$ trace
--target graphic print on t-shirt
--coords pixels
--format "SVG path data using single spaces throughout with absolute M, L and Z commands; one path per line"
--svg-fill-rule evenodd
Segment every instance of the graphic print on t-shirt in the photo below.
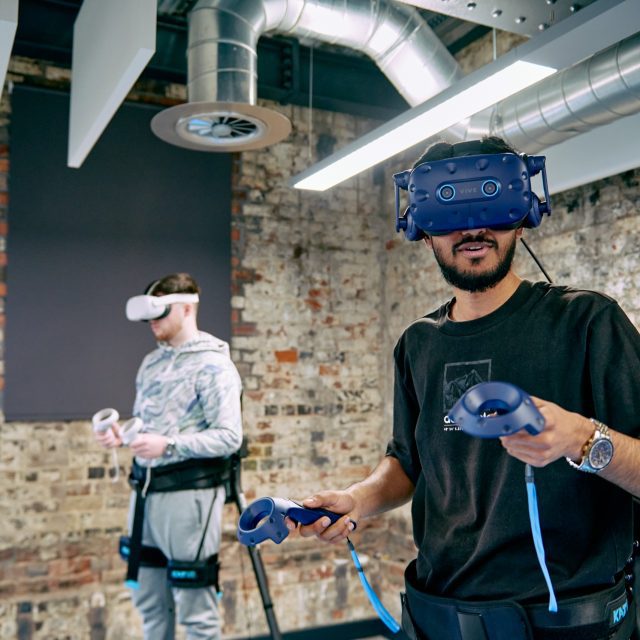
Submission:
M 445 416 L 459 398 L 471 387 L 481 382 L 486 382 L 491 380 L 491 359 L 477 361 L 449 363 L 445 364 L 443 384 L 443 411 Z M 451 422 L 447 426 L 455 426 Z

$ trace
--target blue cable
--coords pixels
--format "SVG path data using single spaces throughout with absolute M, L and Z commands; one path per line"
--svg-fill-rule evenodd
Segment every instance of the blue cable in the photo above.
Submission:
M 359 577 L 366 594 L 372 606 L 382 621 L 393 634 L 397 633 L 400 629 L 400 626 L 383 605 L 375 593 L 365 576 L 364 571 L 354 547 L 351 541 L 347 538 L 347 544 L 349 549 L 355 566 L 358 572 Z
M 525 477 L 527 489 L 528 505 L 531 528 L 537 557 L 549 591 L 549 605 L 548 610 L 551 612 L 558 612 L 558 607 L 557 602 L 550 576 L 546 563 L 538 510 L 537 495 L 534 480 L 534 475 L 532 467 L 528 464 L 525 465 Z

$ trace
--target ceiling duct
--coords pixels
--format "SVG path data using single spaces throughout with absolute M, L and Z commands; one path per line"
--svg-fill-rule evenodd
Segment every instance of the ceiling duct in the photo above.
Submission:
M 515 148 L 528 153 L 535 153 L 541 150 L 620 118 L 640 112 L 640 32 L 631 36 L 583 61 L 544 80 L 499 103 L 490 109 L 472 118 L 467 135 L 474 138 L 484 134 L 498 135 L 507 141 Z
M 289 120 L 278 112 L 257 105 L 257 43 L 260 36 L 268 32 L 293 35 L 351 48 L 369 55 L 410 105 L 415 106 L 449 86 L 462 75 L 457 62 L 415 9 L 391 4 L 390 0 L 199 0 L 188 16 L 188 102 L 162 111 L 152 119 L 151 128 L 156 135 L 169 143 L 192 149 L 226 152 L 254 149 L 274 144 L 287 136 L 292 128 Z

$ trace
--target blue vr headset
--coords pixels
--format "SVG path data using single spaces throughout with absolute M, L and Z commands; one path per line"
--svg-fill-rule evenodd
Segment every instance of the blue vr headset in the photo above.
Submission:
M 431 162 L 424 162 L 413 169 L 394 174 L 396 207 L 396 231 L 404 230 L 406 238 L 413 241 L 422 239 L 426 235 L 442 235 L 461 230 L 484 228 L 499 230 L 515 229 L 520 226 L 532 228 L 539 226 L 545 213 L 550 215 L 550 205 L 544 156 L 529 156 L 512 153 L 498 153 L 455 157 Z M 542 172 L 545 201 L 541 201 L 531 189 L 531 177 Z M 403 217 L 400 217 L 400 189 L 408 191 L 410 203 Z

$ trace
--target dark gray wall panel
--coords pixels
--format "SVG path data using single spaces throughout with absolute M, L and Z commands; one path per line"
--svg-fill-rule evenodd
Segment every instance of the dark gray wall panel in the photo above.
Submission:
M 129 416 L 134 396 L 134 376 L 143 355 L 155 345 L 147 324 L 127 322 L 123 311 L 127 297 L 140 293 L 151 280 L 174 271 L 190 271 L 203 290 L 199 321 L 200 327 L 228 341 L 230 336 L 230 237 L 231 155 L 182 150 L 162 142 L 152 135 L 148 125 L 155 109 L 130 103 L 122 106 L 80 169 L 68 169 L 66 163 L 69 100 L 67 94 L 16 87 L 11 98 L 9 235 L 8 240 L 5 413 L 8 420 L 86 419 L 99 409 L 110 405 Z

